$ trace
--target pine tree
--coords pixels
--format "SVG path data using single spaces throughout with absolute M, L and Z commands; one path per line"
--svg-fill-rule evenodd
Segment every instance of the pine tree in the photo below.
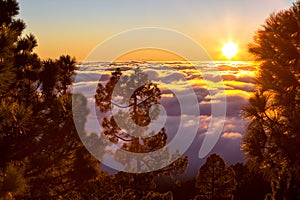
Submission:
M 108 116 L 104 117 L 102 121 L 103 133 L 111 142 L 116 143 L 122 142 L 122 149 L 134 153 L 149 153 L 163 148 L 166 144 L 167 140 L 167 136 L 165 128 L 162 128 L 157 134 L 147 128 L 150 122 L 158 117 L 159 111 L 158 107 L 161 97 L 161 93 L 158 85 L 151 82 L 148 78 L 146 74 L 142 72 L 140 68 L 136 68 L 131 75 L 125 75 L 121 78 L 122 74 L 121 70 L 117 69 L 113 72 L 111 78 L 104 87 L 100 81 L 98 86 L 96 96 L 95 94 L 96 103 L 101 112 L 106 112 L 111 111 L 113 106 L 117 107 L 120 110 L 115 115 L 110 117 Z M 158 162 L 159 160 L 163 161 L 165 159 L 161 159 L 153 160 L 138 160 L 136 169 L 140 171 L 144 167 L 151 169 L 153 168 L 157 169 L 163 164 Z M 120 152 L 116 152 L 115 157 L 120 163 L 129 163 L 128 158 Z M 166 159 L 176 155 L 169 155 L 169 151 L 167 149 L 164 153 Z M 118 102 L 115 102 L 116 97 L 118 98 Z
M 147 126 L 151 121 L 151 119 L 156 119 L 160 111 L 157 106 L 160 102 L 161 94 L 160 90 L 157 85 L 148 80 L 147 75 L 139 68 L 135 68 L 132 73 L 122 75 L 121 69 L 116 69 L 112 74 L 108 82 L 103 86 L 100 80 L 95 97 L 97 106 L 101 112 L 106 112 L 111 111 L 114 106 L 119 109 L 118 113 L 113 116 L 105 116 L 102 121 L 103 132 L 109 141 L 116 144 L 122 144 L 121 149 L 129 152 L 138 153 L 149 153 L 161 149 L 166 145 L 167 139 L 167 134 L 164 127 L 158 133 L 154 133 L 148 130 Z M 187 166 L 187 157 L 176 159 L 173 158 L 179 155 L 175 154 L 171 154 L 167 149 L 159 155 L 155 155 L 152 159 L 137 159 L 136 166 L 130 166 L 131 157 L 124 155 L 121 151 L 117 150 L 114 154 L 115 160 L 125 165 L 126 169 L 131 169 L 132 171 L 155 170 L 147 173 L 130 173 L 120 172 L 113 176 L 113 188 L 109 190 L 116 195 L 114 198 L 119 199 L 143 199 L 147 198 L 162 199 L 173 199 L 170 193 L 161 194 L 155 191 L 156 185 L 154 181 L 156 177 L 165 175 L 174 179 L 176 175 L 184 172 Z M 169 159 L 177 160 L 166 167 L 160 167 Z M 114 187 L 120 187 L 119 189 Z
M 0 200 L 2 196 L 3 198 L 4 199 L 14 199 L 15 196 L 24 194 L 28 188 L 27 182 L 26 181 L 24 177 L 24 171 L 21 167 L 16 165 L 12 163 L 9 163 L 3 172 L 1 173 L 0 178 Z
M 247 134 L 244 140 L 242 148 L 247 155 L 252 168 L 262 172 L 272 183 L 272 199 L 295 199 L 300 198 L 300 175 L 300 152 L 299 148 L 300 142 L 300 42 L 300 2 L 297 2 L 289 9 L 270 15 L 262 29 L 258 30 L 254 38 L 254 43 L 250 45 L 250 52 L 254 54 L 260 63 L 259 74 L 257 78 L 257 91 L 250 99 L 248 104 L 243 110 L 243 115 L 249 122 L 247 129 Z
M 200 194 L 194 198 L 196 199 L 219 200 L 225 199 L 230 200 L 228 199 L 233 199 L 233 192 L 235 191 L 236 185 L 235 174 L 232 168 L 226 166 L 225 162 L 219 155 L 213 154 L 207 158 L 206 162 L 200 169 L 198 174 L 196 178 L 196 186 L 199 190 Z
M 75 59 L 68 56 L 62 56 L 56 60 L 41 61 L 33 49 L 38 45 L 35 37 L 31 34 L 23 36 L 22 33 L 25 28 L 24 22 L 15 18 L 19 10 L 18 3 L 14 0 L 0 0 L 0 116 L 0 170 L 4 171 L 8 163 L 20 163 L 23 167 L 22 176 L 16 170 L 6 174 L 11 174 L 10 179 L 5 179 L 5 174 L 0 178 L 4 178 L 4 188 L 7 194 L 13 195 L 19 191 L 17 182 L 22 183 L 24 179 L 28 185 L 28 192 L 23 194 L 22 199 L 54 199 L 63 198 L 73 191 L 83 192 L 83 184 L 95 179 L 98 175 L 98 162 L 85 150 L 77 133 L 73 117 L 72 106 L 82 110 L 82 121 L 76 121 L 84 128 L 85 118 L 88 112 L 85 98 L 81 95 L 74 95 L 72 104 L 72 95 L 69 88 L 72 83 L 72 78 L 75 73 L 76 65 Z M 10 167 L 6 169 L 15 169 Z M 6 180 L 13 180 L 8 182 Z
M 234 199 L 237 200 L 244 200 L 263 199 L 269 193 L 271 192 L 271 189 L 269 181 L 265 180 L 261 172 L 259 172 L 252 170 L 251 172 L 247 166 L 247 164 L 239 163 L 229 166 L 234 170 L 237 183 L 236 189 L 234 193 Z

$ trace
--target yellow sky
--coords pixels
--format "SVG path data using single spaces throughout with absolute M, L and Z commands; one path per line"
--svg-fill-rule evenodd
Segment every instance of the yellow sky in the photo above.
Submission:
M 174 53 L 158 49 L 141 49 L 133 51 L 132 51 L 125 54 L 117 58 L 116 61 L 130 61 L 134 60 L 139 61 L 186 61 L 184 58 L 179 55 L 177 55 Z M 234 57 L 230 59 L 227 58 L 223 55 L 221 50 L 222 46 L 219 46 L 220 49 L 216 49 L 215 52 L 216 56 L 213 57 L 218 58 L 215 60 L 246 60 L 249 58 L 249 54 L 247 53 L 247 49 L 239 49 L 239 50 L 238 54 Z
M 20 6 L 20 16 L 25 22 L 27 26 L 26 33 L 32 33 L 37 37 L 38 45 L 36 50 L 42 59 L 52 58 L 56 58 L 63 54 L 69 54 L 76 57 L 78 61 L 84 61 L 87 56 L 100 44 L 114 35 L 127 30 L 144 27 L 158 27 L 165 28 L 177 31 L 192 39 L 202 46 L 213 60 L 226 60 L 221 51 L 223 45 L 227 42 L 231 41 L 239 46 L 239 52 L 233 60 L 251 60 L 252 58 L 248 53 L 247 46 L 252 40 L 255 32 L 272 12 L 290 7 L 293 0 L 245 0 L 241 1 L 231 0 L 226 1 L 164 0 L 140 1 L 136 0 L 122 1 L 112 0 L 108 1 L 94 0 L 89 1 L 77 0 L 73 0 L 72 2 L 55 0 L 49 1 L 19 0 Z M 156 51 L 150 51 L 146 50 L 142 52 L 131 54 L 129 58 L 137 60 L 170 60 L 175 59 L 173 55 L 161 54 Z M 177 41 L 172 41 L 175 45 Z M 125 45 L 121 43 L 120 46 Z
M 185 59 L 173 53 L 162 50 L 156 49 L 141 49 L 139 50 L 133 51 L 125 54 L 116 59 L 116 61 L 130 61 L 134 60 L 141 61 L 184 61 Z
M 94 41 L 93 39 L 87 40 L 83 43 L 79 43 L 80 41 L 76 40 L 66 41 L 62 41 L 58 38 L 55 42 L 52 38 L 48 40 L 41 40 L 38 47 L 36 51 L 37 51 L 42 58 L 55 58 L 62 54 L 69 54 L 76 57 L 77 61 L 83 61 L 93 50 L 98 42 Z M 120 56 L 117 60 L 121 60 L 123 61 L 128 60 L 151 60 L 155 61 L 174 60 L 184 60 L 180 55 L 176 55 L 173 53 L 157 49 L 150 49 L 146 48 L 130 52 Z M 204 47 L 207 52 L 213 60 L 228 60 L 222 53 L 222 48 L 225 43 L 232 40 L 225 40 L 222 42 L 214 43 L 205 45 L 208 47 Z M 244 41 L 241 43 L 235 42 L 239 48 L 238 54 L 230 60 L 251 60 L 252 58 L 250 54 L 248 53 L 247 44 L 248 41 Z M 58 48 L 52 47 L 54 43 L 60 43 L 65 44 Z

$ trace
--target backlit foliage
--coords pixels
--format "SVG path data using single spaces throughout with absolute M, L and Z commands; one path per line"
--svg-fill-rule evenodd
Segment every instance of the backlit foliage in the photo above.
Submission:
M 270 16 L 264 25 L 262 29 L 258 30 L 254 39 L 254 43 L 250 45 L 250 52 L 256 56 L 257 60 L 261 62 L 259 74 L 257 78 L 257 92 L 250 98 L 249 103 L 243 110 L 243 115 L 249 122 L 247 129 L 247 135 L 244 139 L 242 148 L 249 158 L 249 162 L 253 168 L 263 172 L 266 177 L 272 181 L 273 199 L 295 199 L 299 198 L 300 167 L 300 151 L 299 147 L 300 143 L 300 2 L 296 2 L 290 9 L 275 13 Z

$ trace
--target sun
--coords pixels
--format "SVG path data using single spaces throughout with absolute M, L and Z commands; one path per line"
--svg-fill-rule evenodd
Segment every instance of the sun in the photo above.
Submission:
M 233 58 L 234 57 L 235 57 L 238 52 L 238 48 L 237 44 L 236 44 L 232 42 L 227 42 L 229 43 L 225 43 L 222 48 L 222 52 L 225 57 L 229 59 Z

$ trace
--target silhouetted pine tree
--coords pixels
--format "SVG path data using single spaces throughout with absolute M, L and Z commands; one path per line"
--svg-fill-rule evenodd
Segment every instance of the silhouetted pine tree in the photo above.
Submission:
M 165 147 L 167 140 L 167 135 L 164 127 L 158 133 L 148 132 L 147 126 L 151 121 L 151 119 L 156 119 L 159 113 L 157 105 L 160 103 L 161 93 L 157 85 L 148 80 L 147 76 L 140 68 L 136 68 L 131 75 L 122 75 L 121 69 L 116 69 L 112 74 L 108 82 L 104 87 L 100 81 L 95 95 L 96 103 L 101 112 L 106 112 L 111 111 L 113 106 L 120 109 L 118 113 L 114 116 L 107 116 L 102 120 L 103 132 L 107 139 L 116 144 L 122 144 L 121 147 L 124 150 L 135 153 L 147 153 L 155 151 Z M 175 162 L 161 169 L 157 170 L 165 162 L 178 154 L 172 155 L 167 149 L 161 154 L 146 160 L 143 159 L 137 160 L 137 165 L 132 168 L 141 172 L 144 169 L 150 170 L 155 168 L 155 171 L 147 173 L 138 174 L 120 172 L 113 177 L 113 188 L 107 191 L 114 191 L 114 198 L 119 199 L 172 199 L 172 193 L 160 193 L 155 191 L 156 185 L 154 181 L 156 177 L 165 175 L 173 178 L 177 174 L 183 173 L 185 171 L 188 161 L 186 157 L 177 159 Z M 129 168 L 133 166 L 127 165 L 133 159 L 124 155 L 117 150 L 114 156 L 117 161 Z M 114 97 L 118 97 L 116 102 Z M 105 198 L 109 197 L 104 194 Z M 112 194 L 109 192 L 106 195 Z
M 258 30 L 254 38 L 254 43 L 250 45 L 250 52 L 255 55 L 258 61 L 261 62 L 259 74 L 257 78 L 257 91 L 250 99 L 248 105 L 244 108 L 243 113 L 244 117 L 249 120 L 247 130 L 247 134 L 244 140 L 242 148 L 249 158 L 250 167 L 262 172 L 272 183 L 272 199 L 287 199 L 285 200 L 300 199 L 300 189 L 300 124 L 300 2 L 298 1 L 289 9 L 271 15 L 260 30 Z
M 69 56 L 62 56 L 57 60 L 49 60 L 42 62 L 33 51 L 37 44 L 36 40 L 32 34 L 21 36 L 22 32 L 25 28 L 25 24 L 21 20 L 13 18 L 18 14 L 19 8 L 16 0 L 0 0 L 0 120 L 0 169 L 3 173 L 0 179 L 0 194 L 13 196 L 22 195 L 21 199 L 56 199 L 63 198 L 73 191 L 83 192 L 83 185 L 98 176 L 98 163 L 84 148 L 78 136 L 74 123 L 72 112 L 72 95 L 69 90 L 75 70 L 75 60 Z M 88 112 L 85 98 L 79 94 L 74 96 L 74 103 L 82 113 L 81 128 L 85 122 L 85 116 Z M 22 174 L 8 163 L 16 163 L 23 165 Z M 22 193 L 22 185 L 24 179 L 28 185 L 28 192 Z
M 196 186 L 199 190 L 199 195 L 196 196 L 195 199 L 212 200 L 228 200 L 233 199 L 233 194 L 236 188 L 235 173 L 231 167 L 226 166 L 225 162 L 219 155 L 213 154 L 207 158 L 206 162 L 200 169 L 198 174 L 196 178 Z
M 263 199 L 269 192 L 270 194 L 271 190 L 270 183 L 266 180 L 264 178 L 261 172 L 258 172 L 253 170 L 249 170 L 249 169 L 246 164 L 238 163 L 237 164 L 230 166 L 234 171 L 237 184 L 236 189 L 234 193 L 234 199 L 237 200 L 244 200 Z
M 18 195 L 22 195 L 28 190 L 28 186 L 25 178 L 24 177 L 24 171 L 21 166 L 18 166 L 12 163 L 9 163 L 6 167 L 4 171 L 0 172 L 1 173 L 0 178 L 0 199 L 14 199 L 14 197 Z

